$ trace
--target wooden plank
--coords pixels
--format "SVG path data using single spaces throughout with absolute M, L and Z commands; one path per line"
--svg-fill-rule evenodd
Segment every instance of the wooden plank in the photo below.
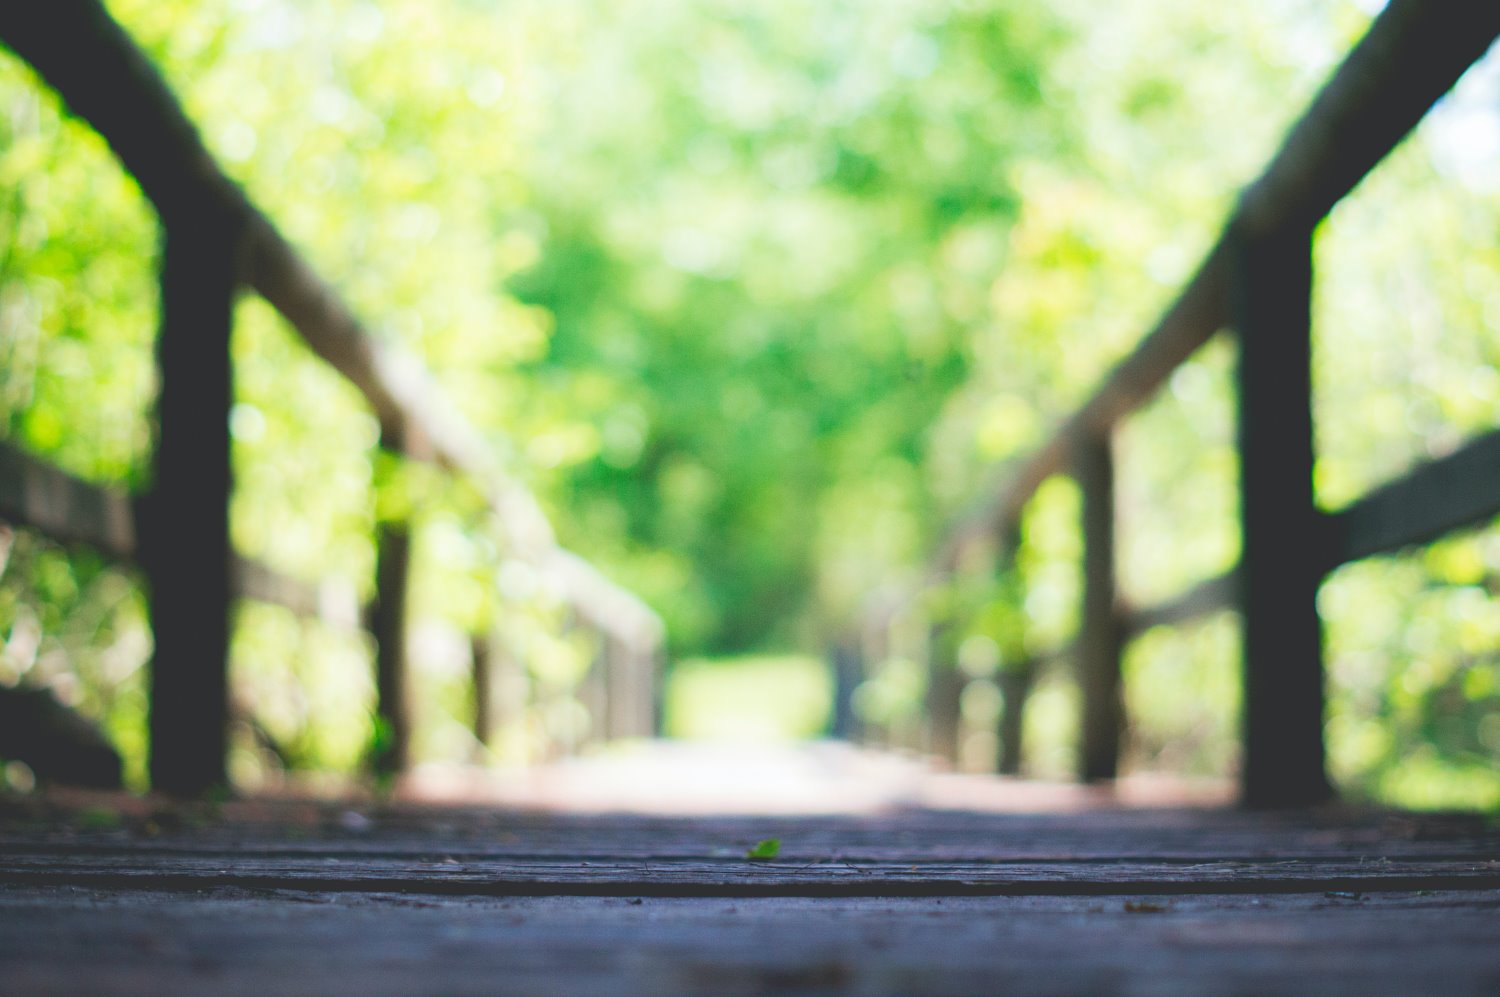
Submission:
M 828 652 L 828 661 L 833 683 L 833 698 L 828 735 L 832 738 L 855 742 L 861 739 L 860 723 L 854 708 L 854 692 L 864 675 L 864 660 L 857 636 L 846 636 L 831 645 Z
M 1324 772 L 1322 632 L 1315 599 L 1327 559 L 1322 553 L 1327 530 L 1314 504 L 1310 358 L 1311 232 L 1272 237 L 1246 237 L 1236 245 L 1235 311 L 1240 354 L 1237 372 L 1242 542 L 1240 599 L 1244 654 L 1243 754 L 1240 780 L 1244 802 L 1254 806 L 1304 805 L 1326 799 L 1331 791 Z
M 98 0 L 52 0 L 44 4 L 7 4 L 0 8 L 0 40 L 34 67 L 42 78 L 60 94 L 72 112 L 97 129 L 166 221 L 194 218 L 200 205 L 212 204 L 214 215 L 244 219 L 247 210 L 242 194 L 224 175 L 207 152 L 199 134 L 148 57 L 139 49 Z
M 437 896 L 1064 896 L 1250 894 L 1500 889 L 1500 860 L 1384 858 L 1378 865 L 1352 858 L 1162 861 L 1149 859 L 1069 861 L 956 861 L 909 852 L 885 861 L 838 856 L 786 854 L 772 862 L 746 861 L 743 852 L 724 858 L 682 858 L 654 855 L 637 859 L 568 856 L 555 858 L 459 857 L 440 852 L 416 858 L 332 853 L 299 855 L 128 853 L 123 854 L 15 853 L 0 856 L 0 874 L 6 883 L 120 890 L 272 889 L 324 893 L 396 892 Z
M 154 651 L 151 667 L 150 720 L 150 770 L 153 787 L 173 794 L 198 795 L 226 784 L 226 772 L 231 575 L 228 503 L 232 485 L 228 415 L 233 399 L 229 336 L 242 247 L 233 220 L 215 213 L 210 202 L 191 220 L 177 220 L 165 235 L 161 268 L 162 322 L 157 344 L 160 389 L 156 408 L 157 438 L 152 489 L 142 501 L 140 517 L 140 561 L 149 582 Z
M 334 858 L 367 862 L 499 861 L 523 864 L 536 858 L 552 862 L 667 861 L 743 863 L 746 847 L 769 836 L 782 840 L 782 865 L 826 864 L 846 859 L 867 865 L 1064 864 L 1143 862 L 1178 866 L 1337 861 L 1379 868 L 1394 860 L 1474 866 L 1500 860 L 1500 826 L 1480 815 L 1397 813 L 1344 808 L 1280 811 L 1176 808 L 1102 809 L 1062 813 L 988 813 L 960 810 L 906 810 L 874 816 L 730 816 L 678 817 L 632 813 L 570 814 L 493 808 L 252 799 L 228 802 L 211 813 L 200 807 L 162 807 L 157 801 L 92 795 L 61 811 L 36 798 L 0 800 L 0 854 L 138 863 L 148 869 L 158 860 L 194 859 L 226 867 L 245 855 L 318 866 Z M 118 813 L 118 824 L 99 821 L 100 812 Z M 350 811 L 362 815 L 350 831 Z
M 1192 586 L 1177 596 L 1151 606 L 1127 609 L 1122 615 L 1122 626 L 1126 637 L 1133 637 L 1157 626 L 1171 626 L 1192 621 L 1221 610 L 1238 608 L 1238 571 L 1235 569 Z
M 1333 562 L 1341 564 L 1427 542 L 1453 530 L 1485 523 L 1500 514 L 1500 431 L 1492 431 L 1446 457 L 1417 466 L 1405 476 L 1382 487 L 1331 516 Z
M 136 529 L 131 498 L 125 493 L 83 481 L 7 442 L 0 440 L 0 519 L 36 530 L 59 542 L 87 544 L 114 558 L 129 560 L 135 556 L 137 547 Z
M 223 890 L 204 894 L 106 893 L 12 887 L 0 890 L 0 969 L 11 989 L 22 993 L 283 994 L 370 993 L 678 995 L 795 993 L 860 994 L 1099 993 L 1492 994 L 1500 974 L 1500 952 L 1492 941 L 1500 900 L 1495 894 L 1369 894 L 1358 900 L 1314 895 L 1240 897 L 731 899 L 585 898 L 416 898 L 402 895 L 314 896 Z

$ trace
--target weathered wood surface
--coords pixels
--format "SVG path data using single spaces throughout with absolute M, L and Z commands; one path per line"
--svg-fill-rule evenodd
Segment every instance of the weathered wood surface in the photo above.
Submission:
M 1050 816 L 919 811 L 855 818 L 585 816 L 474 809 L 359 808 L 288 803 L 196 811 L 136 809 L 106 821 L 97 809 L 65 815 L 18 809 L 0 823 L 0 978 L 10 992 L 200 992 L 817 993 L 1142 992 L 1494 993 L 1500 983 L 1500 826 L 1484 819 L 1335 811 L 1264 814 L 1198 810 L 1112 811 Z M 773 835 L 783 842 L 776 861 L 751 862 L 744 850 Z
M 321 994 L 336 993 L 691 994 L 821 993 L 825 994 L 1146 993 L 1491 994 L 1500 986 L 1495 942 L 1500 894 L 1371 895 L 1356 899 L 1323 897 L 1045 898 L 906 899 L 420 898 L 397 894 L 328 898 L 226 889 L 195 895 L 23 889 L 0 889 L 0 957 L 9 991 L 31 993 L 114 993 Z

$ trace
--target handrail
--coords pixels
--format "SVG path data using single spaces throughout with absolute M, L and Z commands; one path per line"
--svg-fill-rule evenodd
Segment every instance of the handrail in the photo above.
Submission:
M 950 572 L 963 546 L 980 536 L 998 533 L 1018 519 L 1021 509 L 1045 479 L 1065 469 L 1076 439 L 1106 431 L 1150 400 L 1174 370 L 1229 322 L 1227 238 L 1236 229 L 1252 234 L 1309 226 L 1321 218 L 1396 146 L 1484 52 L 1500 30 L 1500 10 L 1495 5 L 1454 0 L 1391 0 L 1291 130 L 1273 159 L 1243 193 L 1216 241 L 1186 286 L 1136 348 L 1110 372 L 1081 407 L 1065 418 L 1044 444 L 982 491 L 982 499 L 947 532 L 930 567 L 936 577 Z
M 409 457 L 431 461 L 477 481 L 495 512 L 509 548 L 520 557 L 546 562 L 557 545 L 549 522 L 531 493 L 501 470 L 478 433 L 446 403 L 420 365 L 371 335 L 364 325 L 232 180 L 222 171 L 156 68 L 97 0 L 51 0 L 47 3 L 7 5 L 0 9 L 0 38 L 22 55 L 82 118 L 104 137 L 166 222 L 210 211 L 224 219 L 241 219 L 245 227 L 244 282 L 263 296 L 301 335 L 310 347 L 362 393 L 378 418 L 386 444 Z M 615 600 L 636 602 L 635 613 L 651 611 L 629 593 L 601 576 L 586 579 L 589 590 L 611 589 Z M 573 567 L 570 576 L 580 579 L 596 570 Z
M 85 544 L 118 561 L 134 561 L 138 553 L 135 503 L 130 496 L 118 490 L 86 482 L 4 441 L 0 441 L 0 520 L 36 530 L 58 542 Z M 353 587 L 330 580 L 317 584 L 283 574 L 254 559 L 232 554 L 232 588 L 239 597 L 281 606 L 301 616 L 325 620 L 349 627 L 357 625 L 359 613 Z
M 1276 643 L 1266 626 L 1249 618 L 1277 601 L 1261 598 L 1281 569 L 1315 581 L 1337 564 L 1426 540 L 1500 513 L 1500 432 L 1486 434 L 1443 460 L 1425 464 L 1335 514 L 1320 513 L 1311 506 L 1310 483 L 1291 481 L 1285 490 L 1272 479 L 1279 454 L 1310 462 L 1310 421 L 1306 413 L 1246 436 L 1245 399 L 1260 391 L 1255 379 L 1285 363 L 1293 384 L 1306 377 L 1306 343 L 1307 287 L 1297 288 L 1298 255 L 1308 253 L 1312 227 L 1402 140 L 1500 34 L 1500 5 L 1447 0 L 1391 0 L 1291 129 L 1261 175 L 1246 187 L 1202 263 L 1153 328 L 1039 447 L 999 473 L 973 506 L 947 530 L 928 563 L 923 579 L 895 601 L 887 595 L 866 607 L 867 625 L 882 626 L 925 589 L 955 574 L 972 544 L 1016 537 L 1025 506 L 1047 477 L 1074 472 L 1085 485 L 1086 583 L 1084 626 L 1077 643 L 1084 657 L 1085 721 L 1084 774 L 1112 774 L 1119 730 L 1107 730 L 1118 693 L 1119 652 L 1124 640 L 1153 626 L 1182 622 L 1222 608 L 1238 607 L 1247 620 L 1247 797 L 1259 802 L 1309 802 L 1325 791 L 1320 743 L 1321 694 L 1306 672 L 1320 670 L 1316 616 L 1312 616 L 1313 647 L 1284 645 L 1288 654 L 1312 656 L 1298 675 L 1251 659 Z M 1306 547 L 1289 558 L 1260 558 L 1249 580 L 1244 563 L 1155 606 L 1137 609 L 1120 605 L 1115 594 L 1111 517 L 1097 511 L 1111 491 L 1110 435 L 1122 419 L 1145 404 L 1178 366 L 1221 329 L 1235 325 L 1243 343 L 1240 379 L 1242 478 L 1255 477 L 1254 491 L 1241 500 L 1264 525 L 1277 508 L 1295 516 L 1290 544 Z M 1265 747 L 1276 739 L 1268 701 L 1294 687 L 1317 703 L 1297 708 L 1303 748 L 1318 756 L 1280 790 L 1264 774 L 1296 763 L 1289 754 Z M 1271 328 L 1292 338 L 1288 344 L 1257 345 L 1257 373 L 1249 378 L 1243 358 L 1246 336 L 1259 344 Z M 1291 266 L 1264 264 L 1289 253 Z M 1254 470 L 1243 455 L 1254 446 Z
M 131 560 L 136 556 L 138 544 L 134 509 L 130 498 L 123 493 L 87 482 L 0 440 L 0 519 L 34 528 L 60 541 L 85 543 L 116 559 Z
M 1454 530 L 1476 524 L 1495 514 L 1500 487 L 1500 430 L 1479 437 L 1446 457 L 1421 464 L 1404 476 L 1385 485 L 1330 516 L 1335 539 L 1330 548 L 1336 565 L 1427 542 Z
M 155 66 L 97 0 L 50 0 L 46 3 L 0 4 L 0 39 L 30 64 L 71 109 L 102 136 L 157 210 L 167 236 L 163 281 L 163 337 L 179 344 L 158 352 L 177 366 L 164 376 L 157 493 L 135 500 L 89 485 L 11 447 L 0 445 L 0 511 L 62 539 L 90 541 L 114 556 L 141 560 L 174 620 L 186 627 L 193 605 L 219 620 L 200 619 L 196 644 L 164 655 L 160 633 L 153 691 L 153 740 L 158 736 L 157 707 L 174 716 L 161 730 L 187 730 L 188 754 L 221 756 L 174 769 L 172 788 L 196 793 L 222 777 L 222 729 L 216 733 L 212 704 L 195 711 L 194 699 L 223 699 L 223 676 L 206 675 L 200 657 L 222 642 L 222 609 L 208 608 L 218 594 L 270 599 L 305 615 L 328 615 L 327 587 L 296 581 L 226 551 L 192 550 L 193 565 L 173 563 L 165 547 L 166 514 L 192 497 L 223 507 L 228 485 L 228 442 L 174 429 L 170 463 L 165 428 L 187 412 L 227 405 L 227 329 L 230 301 L 239 286 L 255 290 L 295 328 L 313 351 L 361 391 L 380 424 L 382 448 L 435 464 L 471 481 L 483 495 L 508 557 L 520 558 L 545 575 L 574 613 L 631 657 L 655 663 L 664 636 L 661 619 L 639 599 L 560 544 L 536 498 L 495 459 L 483 438 L 443 397 L 419 363 L 374 336 L 219 166 Z M 387 524 L 379 534 L 378 596 L 370 612 L 379 645 L 378 680 L 382 704 L 397 727 L 404 727 L 404 593 L 409 565 L 409 538 L 404 524 Z M 223 508 L 194 515 L 188 549 L 228 542 Z M 404 756 L 404 730 L 395 731 L 397 765 Z M 173 412 L 167 417 L 168 388 L 176 384 Z M 198 466 L 206 467 L 201 486 L 194 480 Z M 201 374 L 203 389 L 190 385 Z

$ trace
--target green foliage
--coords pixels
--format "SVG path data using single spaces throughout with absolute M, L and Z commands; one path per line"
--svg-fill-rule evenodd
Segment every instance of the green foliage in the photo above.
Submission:
M 455 0 L 112 0 L 111 9 L 157 59 L 223 163 L 384 339 L 419 357 L 509 470 L 539 494 L 563 539 L 662 612 L 677 656 L 822 651 L 880 587 L 910 577 L 952 516 L 1041 439 L 1151 324 L 1208 245 L 1230 203 L 1366 18 L 1356 5 L 1151 3 L 815 2 L 524 0 L 500 8 Z M 577 685 L 599 650 L 537 574 L 503 548 L 471 492 L 378 453 L 376 425 L 357 397 L 257 299 L 237 308 L 232 529 L 237 548 L 294 576 L 338 578 L 357 600 L 370 596 L 375 523 L 414 514 L 420 756 L 469 758 L 466 634 L 489 631 L 515 663 L 507 678 L 532 708 L 508 720 L 496 758 L 521 761 L 588 736 Z M 1481 92 L 1446 108 L 1319 230 L 1317 332 L 1318 499 L 1330 508 L 1500 422 L 1495 280 L 1500 181 L 1465 142 L 1483 126 Z M 133 181 L 16 59 L 0 57 L 0 415 L 3 437 L 92 480 L 147 488 L 152 434 L 155 224 Z M 1328 583 L 1331 760 L 1344 785 L 1385 799 L 1494 805 L 1500 734 L 1494 599 L 1500 559 L 1492 528 L 1448 540 L 1419 555 L 1347 568 Z M 975 549 L 955 582 L 898 619 L 856 705 L 900 743 L 926 694 L 929 622 L 949 627 L 942 651 L 974 684 L 965 713 L 992 724 L 999 680 L 1029 656 L 1063 648 L 1076 625 L 1080 581 L 1077 489 L 1061 477 L 1045 484 L 1026 515 L 1019 563 L 997 576 L 992 551 Z M 1138 605 L 1169 596 L 1236 561 L 1230 343 L 1215 343 L 1189 362 L 1118 438 L 1123 597 Z M 130 575 L 22 538 L 0 583 L 1 678 L 76 684 L 76 701 L 109 724 L 141 778 L 147 637 L 142 596 Z M 371 747 L 369 646 L 346 631 L 246 606 L 233 645 L 236 703 L 301 767 L 348 768 Z M 1222 773 L 1233 765 L 1234 628 L 1215 619 L 1178 635 L 1148 634 L 1131 650 L 1126 675 L 1134 763 Z M 740 682 L 736 665 L 712 665 L 736 696 L 786 700 L 776 729 L 811 734 L 826 711 L 827 675 L 799 658 Z M 1039 675 L 1024 733 L 1036 774 L 1067 771 L 1077 693 L 1061 668 Z M 683 663 L 668 707 L 674 731 L 718 727 L 708 665 Z M 248 780 L 266 766 L 250 730 L 237 729 L 236 771 Z

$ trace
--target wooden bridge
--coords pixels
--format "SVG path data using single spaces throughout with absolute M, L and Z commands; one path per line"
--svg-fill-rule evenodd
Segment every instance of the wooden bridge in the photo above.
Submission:
M 317 582 L 287 579 L 232 552 L 228 530 L 231 310 L 237 294 L 259 293 L 367 400 L 394 459 L 431 462 L 475 488 L 505 549 L 554 580 L 582 626 L 597 634 L 590 702 L 604 737 L 643 735 L 654 729 L 662 630 L 652 611 L 558 544 L 538 506 L 412 364 L 379 342 L 215 163 L 156 70 L 95 0 L 54 0 L 0 11 L 0 37 L 102 135 L 157 209 L 162 228 L 159 428 L 151 493 L 138 496 L 84 482 L 10 444 L 0 444 L 0 518 L 140 566 L 152 590 L 151 780 L 166 798 L 40 796 L 7 801 L 0 819 L 0 975 L 14 992 L 153 991 L 871 992 L 1272 990 L 1495 993 L 1500 978 L 1500 832 L 1485 818 L 1390 814 L 1332 806 L 1324 764 L 1319 583 L 1333 566 L 1487 521 L 1500 511 L 1500 432 L 1491 433 L 1332 514 L 1313 504 L 1309 358 L 1312 229 L 1409 131 L 1497 36 L 1500 11 L 1486 4 L 1392 0 L 1233 210 L 1217 243 L 1159 323 L 1043 447 L 991 488 L 934 555 L 924 582 L 871 609 L 839 651 L 842 730 L 854 731 L 848 691 L 885 654 L 893 619 L 919 611 L 921 592 L 963 571 L 1006 571 L 1017 550 L 1022 509 L 1046 477 L 1071 472 L 1082 486 L 1086 585 L 1075 655 L 1084 703 L 1077 793 L 1069 812 L 1044 816 L 984 800 L 1039 800 L 1001 777 L 985 777 L 960 801 L 889 800 L 872 813 L 797 817 L 572 815 L 521 808 L 259 800 L 216 805 L 190 801 L 226 784 L 227 646 L 234 600 L 266 600 L 314 616 L 328 607 Z M 1123 607 L 1114 580 L 1112 433 L 1197 347 L 1227 328 L 1237 340 L 1243 560 L 1234 570 L 1157 607 Z M 1135 806 L 1111 791 L 1121 734 L 1120 653 L 1131 635 L 1226 606 L 1239 610 L 1246 644 L 1241 801 L 1253 808 Z M 382 771 L 399 772 L 410 763 L 406 653 L 409 526 L 388 519 L 379 526 L 376 598 L 364 617 L 375 642 Z M 926 709 L 929 746 L 950 751 L 958 696 L 937 655 Z M 1002 763 L 1014 769 L 1026 686 L 1021 675 L 1001 721 Z M 488 640 L 475 635 L 478 734 L 488 732 Z

